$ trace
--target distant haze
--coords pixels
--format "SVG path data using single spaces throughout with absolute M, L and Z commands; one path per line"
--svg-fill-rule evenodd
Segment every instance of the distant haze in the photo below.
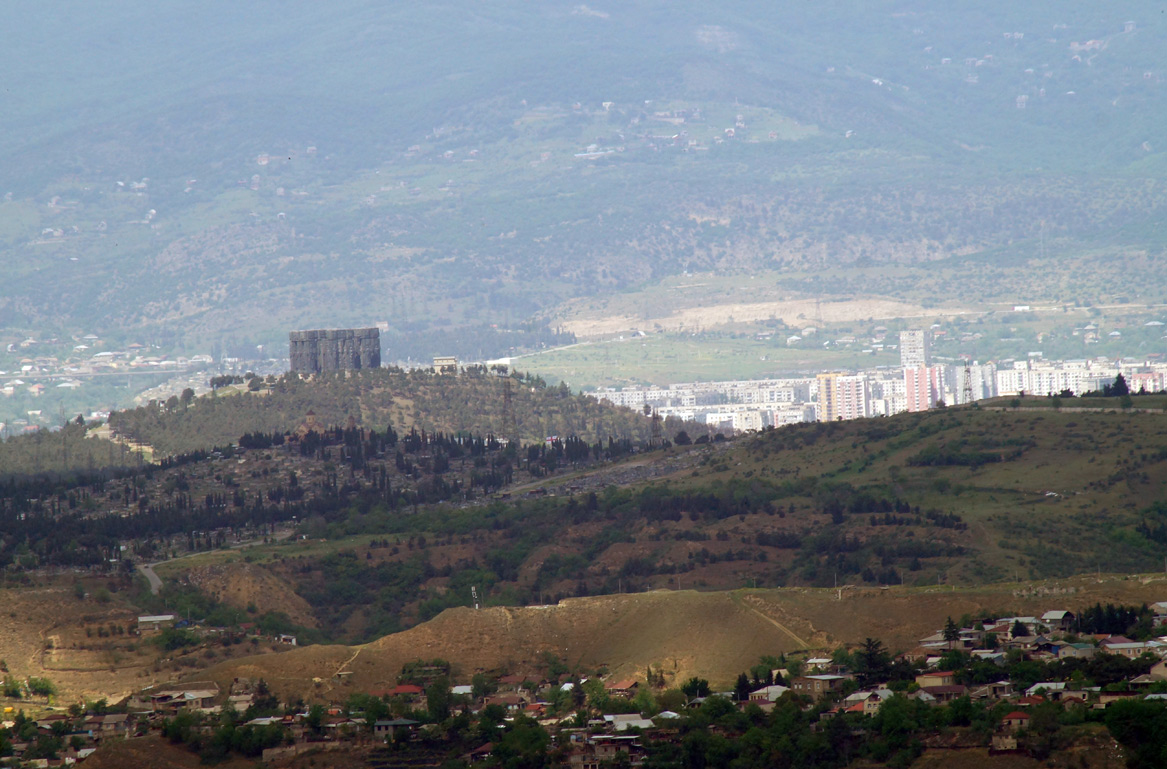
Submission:
M 564 303 L 652 286 L 680 274 L 765 275 L 771 290 L 802 299 L 857 296 L 942 306 L 1018 301 L 1092 304 L 1163 301 L 1166 52 L 1164 15 L 1147 2 L 1116 10 L 1083 3 L 1045 7 L 1003 2 L 762 4 L 509 2 L 201 4 L 179 7 L 115 0 L 9 7 L 0 67 L 5 73 L 0 132 L 0 330 L 11 341 L 29 334 L 98 335 L 190 352 L 285 351 L 288 329 L 382 324 L 387 361 L 444 354 L 483 359 L 570 341 L 556 333 L 574 322 Z

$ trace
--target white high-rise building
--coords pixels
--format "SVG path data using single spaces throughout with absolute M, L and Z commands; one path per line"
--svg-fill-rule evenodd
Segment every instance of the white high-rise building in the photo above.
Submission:
M 900 332 L 900 345 L 901 367 L 905 369 L 911 368 L 916 369 L 928 366 L 930 357 L 928 332 L 923 329 L 910 329 Z

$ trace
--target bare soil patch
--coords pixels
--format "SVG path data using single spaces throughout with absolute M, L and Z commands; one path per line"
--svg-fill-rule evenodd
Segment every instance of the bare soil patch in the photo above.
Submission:
M 298 595 L 289 584 L 263 566 L 247 563 L 234 562 L 192 569 L 187 576 L 191 583 L 220 602 L 245 611 L 252 607 L 261 615 L 267 612 L 283 612 L 296 624 L 307 627 L 317 627 L 317 621 L 308 602 Z
M 601 311 L 563 318 L 560 325 L 580 338 L 604 337 L 636 330 L 649 331 L 696 331 L 734 324 L 776 320 L 792 326 L 817 325 L 820 320 L 826 323 L 881 319 L 948 316 L 966 314 L 966 310 L 955 308 L 929 308 L 896 300 L 876 298 L 854 298 L 841 301 L 817 302 L 812 299 L 789 299 L 750 303 L 739 302 L 679 308 L 668 314 L 655 317 L 626 314 L 605 314 Z

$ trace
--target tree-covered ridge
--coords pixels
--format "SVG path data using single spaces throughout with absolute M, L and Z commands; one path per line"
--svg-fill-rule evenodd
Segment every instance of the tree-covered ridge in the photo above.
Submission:
M 399 430 L 417 429 L 429 432 L 468 433 L 519 439 L 522 444 L 541 442 L 552 436 L 576 436 L 590 443 L 614 437 L 641 441 L 649 438 L 652 423 L 642 414 L 572 393 L 566 386 L 550 387 L 535 377 L 501 377 L 478 367 L 453 376 L 436 374 L 429 370 L 380 369 L 302 377 L 293 373 L 272 379 L 257 392 L 216 392 L 188 404 L 179 399 L 112 414 L 109 423 L 116 434 L 146 444 L 165 455 L 236 442 L 243 433 L 278 433 L 294 431 L 313 411 L 318 425 L 345 427 L 351 418 L 357 426 L 382 428 L 388 424 Z
M 0 484 L 0 566 L 18 571 L 43 567 L 129 568 L 130 560 L 166 558 L 269 537 L 279 526 L 289 535 L 297 520 L 305 536 L 318 537 L 329 523 L 340 525 L 340 537 L 362 532 L 394 530 L 405 513 L 443 516 L 439 503 L 479 504 L 481 499 L 510 485 L 553 477 L 557 472 L 606 463 L 652 447 L 623 438 L 590 443 L 571 435 L 521 446 L 486 434 L 429 432 L 412 427 L 400 433 L 393 428 L 322 427 L 311 413 L 304 428 L 294 433 L 247 431 L 233 445 L 197 450 L 130 467 L 13 476 Z M 191 401 L 177 397 L 171 409 Z M 65 429 L 81 432 L 80 424 Z
M 16 436 L 0 441 L 0 479 L 38 477 L 66 477 L 138 465 L 141 461 L 140 455 L 126 446 L 92 434 L 79 417 L 56 431 L 40 430 L 26 435 Z

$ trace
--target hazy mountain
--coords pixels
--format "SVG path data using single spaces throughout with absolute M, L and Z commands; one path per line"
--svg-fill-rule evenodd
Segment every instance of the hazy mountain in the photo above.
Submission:
M 403 354 L 499 354 L 516 343 L 504 331 L 567 298 L 643 285 L 682 271 L 811 270 L 820 274 L 811 291 L 849 293 L 848 265 L 937 263 L 943 290 L 968 289 L 958 278 L 970 262 L 1006 264 L 1010 282 L 1049 266 L 1025 262 L 1055 252 L 1068 277 L 1042 289 L 1058 300 L 1100 301 L 1119 295 L 1161 300 L 1164 280 L 1129 277 L 1098 287 L 1116 259 L 1161 254 L 1167 57 L 1161 45 L 1167 21 L 1150 2 L 1113 10 L 1079 2 L 1054 9 L 1007 3 L 833 2 L 799 5 L 628 2 L 616 4 L 440 2 L 391 6 L 373 2 L 238 4 L 214 0 L 187 9 L 116 0 L 7 10 L 6 26 L 17 31 L 0 51 L 4 88 L 0 124 L 0 329 L 137 335 L 182 344 L 229 336 L 238 343 L 277 342 L 289 326 L 388 321 L 387 342 Z M 1001 291 L 996 272 L 977 292 Z M 884 294 L 923 286 L 904 279 Z

